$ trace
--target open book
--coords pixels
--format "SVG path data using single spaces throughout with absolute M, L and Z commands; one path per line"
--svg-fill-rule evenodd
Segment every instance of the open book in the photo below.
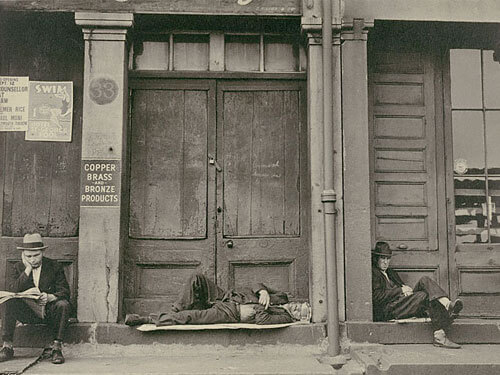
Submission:
M 19 298 L 23 300 L 36 314 L 36 315 L 42 319 L 44 319 L 45 315 L 45 306 L 39 304 L 38 301 L 42 294 L 38 288 L 34 287 L 22 292 L 16 292 L 0 291 L 0 304 L 1 304 L 13 298 Z

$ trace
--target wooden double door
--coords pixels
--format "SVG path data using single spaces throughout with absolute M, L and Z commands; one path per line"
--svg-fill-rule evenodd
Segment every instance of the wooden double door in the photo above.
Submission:
M 302 81 L 254 81 L 135 79 L 130 82 L 131 96 L 129 239 L 124 259 L 124 306 L 126 312 L 146 313 L 166 308 L 175 299 L 189 275 L 196 271 L 203 272 L 223 288 L 237 288 L 258 281 L 289 293 L 293 298 L 308 299 L 308 185 L 305 108 L 306 98 Z
M 493 137 L 499 136 L 500 122 L 493 108 L 454 107 L 452 91 L 459 87 L 460 79 L 479 76 L 481 60 L 485 71 L 494 71 L 500 75 L 500 66 L 492 60 L 492 52 L 464 50 L 458 52 L 430 50 L 396 51 L 373 50 L 370 56 L 369 88 L 370 96 L 370 117 L 373 241 L 388 241 L 394 251 L 392 264 L 410 286 L 423 276 L 428 276 L 436 280 L 452 297 L 464 299 L 463 315 L 474 317 L 500 317 L 500 247 L 495 238 L 499 226 L 495 206 L 496 197 L 500 195 L 495 185 L 499 179 L 496 174 Z M 473 83 L 461 85 L 461 96 L 469 98 Z M 453 63 L 463 70 L 453 77 Z M 476 72 L 469 73 L 476 59 L 479 63 Z M 493 166 L 485 170 L 484 162 Z

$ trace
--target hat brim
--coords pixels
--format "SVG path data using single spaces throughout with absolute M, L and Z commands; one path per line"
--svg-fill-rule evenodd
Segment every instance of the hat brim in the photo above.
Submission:
M 35 247 L 27 247 L 17 246 L 17 249 L 20 250 L 43 250 L 47 248 L 49 246 Z
M 379 255 L 383 256 L 392 257 L 392 254 L 383 253 L 374 251 L 372 249 L 372 255 Z

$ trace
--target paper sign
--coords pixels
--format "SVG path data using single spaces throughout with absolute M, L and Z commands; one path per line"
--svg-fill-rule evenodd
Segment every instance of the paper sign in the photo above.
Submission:
M 61 82 L 57 81 L 53 82 L 30 81 L 29 100 L 29 117 L 28 128 L 25 135 L 25 140 L 36 141 L 51 141 L 70 142 L 72 133 L 73 95 L 73 82 Z
M 26 131 L 28 124 L 29 85 L 29 77 L 12 77 L 0 76 L 0 131 Z

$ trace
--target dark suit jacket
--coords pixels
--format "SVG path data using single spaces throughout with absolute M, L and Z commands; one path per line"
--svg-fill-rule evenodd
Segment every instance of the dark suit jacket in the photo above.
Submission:
M 389 283 L 378 267 L 372 265 L 372 297 L 374 321 L 381 321 L 385 320 L 384 312 L 384 308 L 387 304 L 396 299 L 402 294 L 402 288 L 403 282 L 397 273 L 393 270 L 389 268 L 386 272 L 389 279 L 396 285 L 390 288 Z
M 288 303 L 288 297 L 286 293 L 275 290 L 261 283 L 257 283 L 251 287 L 241 288 L 237 290 L 232 289 L 226 292 L 223 297 L 221 301 L 231 301 L 236 302 L 241 304 L 258 303 L 259 301 L 259 296 L 258 292 L 261 290 L 267 290 L 270 296 L 270 305 L 279 305 Z
M 44 257 L 42 259 L 42 268 L 39 281 L 39 290 L 48 294 L 53 294 L 59 299 L 64 299 L 69 301 L 70 297 L 70 290 L 62 266 L 55 260 Z M 24 271 L 26 267 L 24 265 L 22 261 L 20 261 L 9 267 L 7 276 L 8 290 L 14 292 L 21 292 L 34 287 L 33 276 L 32 272 L 28 277 Z

